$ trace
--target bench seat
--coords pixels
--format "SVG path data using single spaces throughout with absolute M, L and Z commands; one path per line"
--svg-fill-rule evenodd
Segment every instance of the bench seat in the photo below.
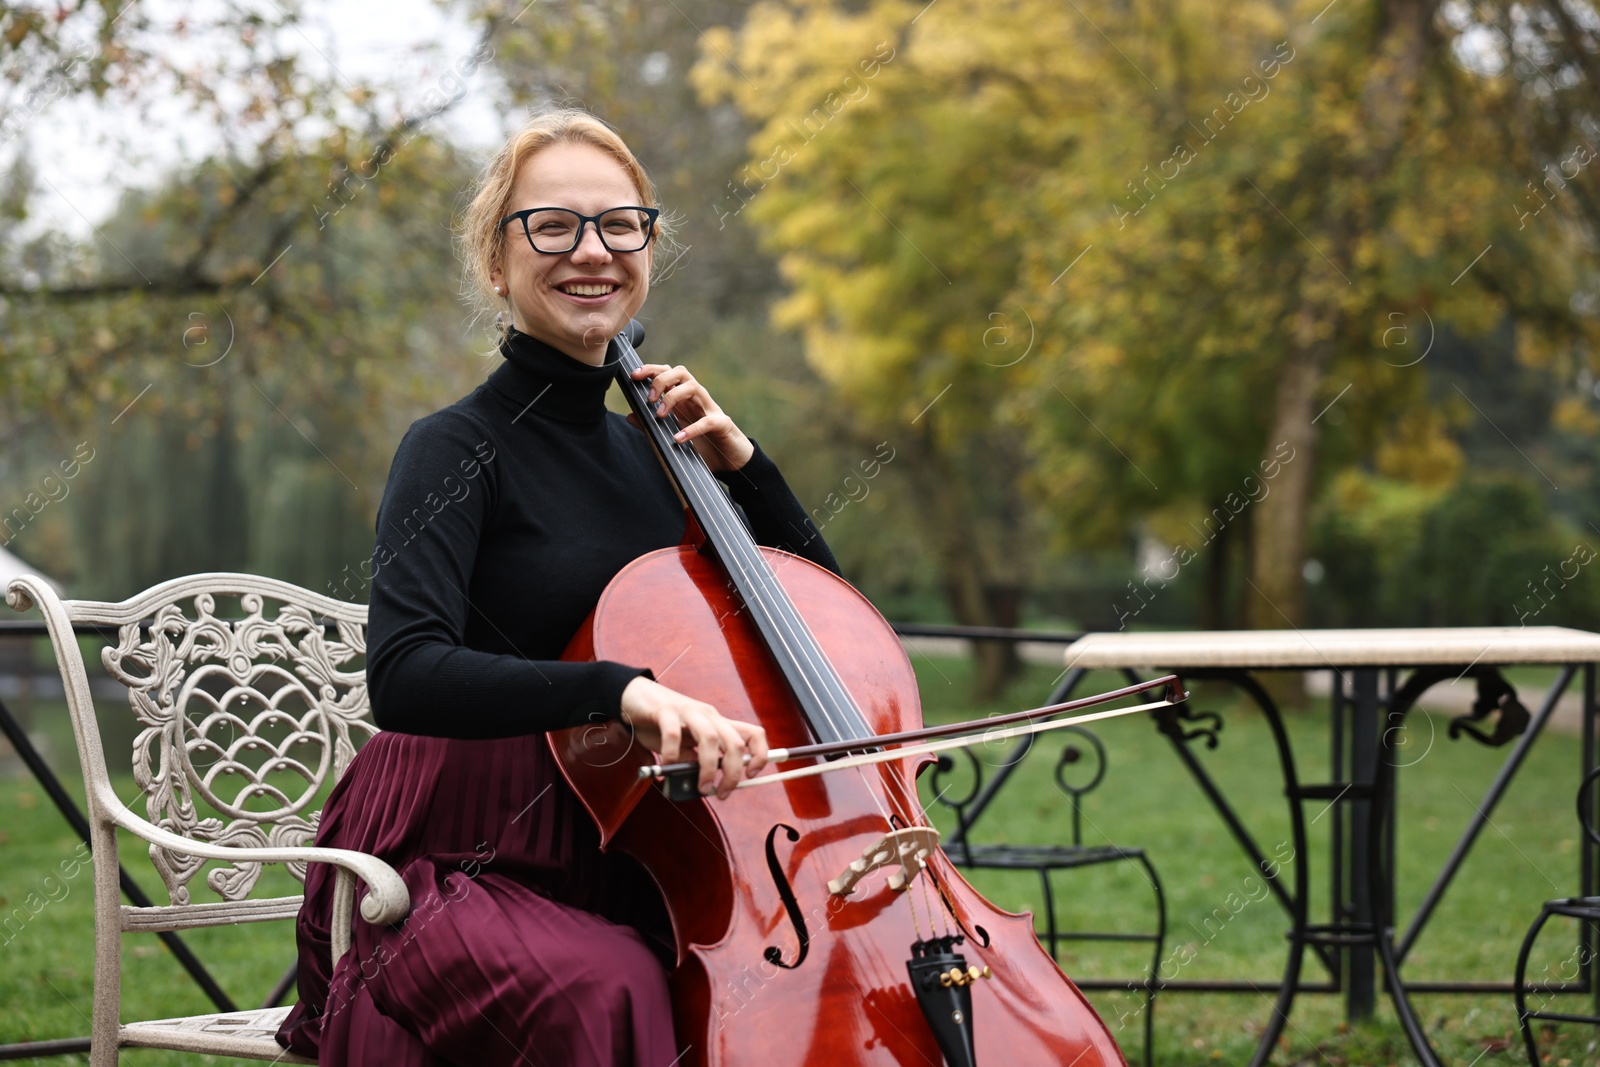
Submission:
M 125 1024 L 120 1029 L 120 1044 L 124 1047 L 154 1048 L 234 1056 L 284 1063 L 315 1064 L 315 1060 L 302 1057 L 283 1049 L 276 1041 L 274 1035 L 291 1009 L 287 1006 Z

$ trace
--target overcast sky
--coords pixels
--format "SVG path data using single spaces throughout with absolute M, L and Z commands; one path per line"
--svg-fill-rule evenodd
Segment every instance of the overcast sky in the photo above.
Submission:
M 145 111 L 80 99 L 62 99 L 49 104 L 29 121 L 24 136 L 42 178 L 34 203 L 36 227 L 85 236 L 113 210 L 119 191 L 129 186 L 148 186 L 179 165 L 194 162 L 223 145 L 220 132 L 173 101 L 152 101 Z M 354 83 L 373 79 L 396 86 L 402 99 L 414 104 L 455 64 L 474 49 L 478 32 L 463 19 L 427 0 L 307 0 L 301 29 L 287 38 L 309 69 L 332 70 Z M 499 87 L 490 67 L 481 67 L 468 84 L 468 95 L 448 113 L 448 122 L 432 132 L 469 146 L 494 147 L 505 134 Z M 148 10 L 190 10 L 197 4 L 174 0 L 149 5 Z M 175 49 L 198 46 L 193 39 L 172 45 Z

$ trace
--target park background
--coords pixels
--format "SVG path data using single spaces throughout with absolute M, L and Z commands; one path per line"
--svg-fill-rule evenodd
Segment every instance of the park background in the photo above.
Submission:
M 0 7 L 0 519 L 5 547 L 79 597 L 119 599 L 168 576 L 214 569 L 253 571 L 364 602 L 375 511 L 394 446 L 410 422 L 468 392 L 493 368 L 492 315 L 464 298 L 451 230 L 487 152 L 533 106 L 577 103 L 610 120 L 640 155 L 678 224 L 643 318 L 648 359 L 687 364 L 782 467 L 854 582 L 893 620 L 1054 629 L 1600 624 L 1600 385 L 1592 352 L 1599 327 L 1600 15 L 1585 1 L 968 0 L 753 3 L 624 0 L 418 5 L 86 0 Z M 1009 644 L 979 642 L 971 661 L 919 660 L 933 710 L 950 716 L 1032 703 L 1058 671 L 1024 665 Z M 1232 1061 L 1267 1007 L 1233 997 L 1188 1009 L 1173 997 L 1158 1025 L 1159 1063 Z M 1195 862 L 1194 830 L 1170 814 L 1197 801 L 1131 784 L 1102 798 L 1120 836 Z M 1569 877 L 1573 778 L 1551 769 L 1523 798 L 1525 847 Z M 1346 1036 L 1331 1004 L 1285 1062 L 1405 1062 L 1393 1028 Z M 1467 904 L 1466 927 L 1492 916 L 1519 933 L 1550 889 L 1538 880 Z M 0 1041 L 78 1031 L 72 1014 L 44 1003 L 0 1018 Z M 60 827 L 30 824 L 26 789 L 0 794 L 14 843 L 59 852 Z M 1507 1063 L 1508 1004 L 1446 1041 Z M 1259 931 L 1229 939 L 1238 965 L 1272 957 L 1282 924 L 1262 915 Z M 1201 916 L 1239 875 L 1220 854 L 1187 899 Z M 1126 730 L 1112 767 L 1171 758 Z M 1481 949 L 1472 933 L 1461 952 L 1503 978 L 1515 948 Z M 385 40 L 413 40 L 376 55 L 361 43 L 363 21 Z M 86 1006 L 86 948 L 66 995 Z M 35 938 L 29 964 L 72 970 Z M 1473 1009 L 1438 998 L 1457 1023 Z

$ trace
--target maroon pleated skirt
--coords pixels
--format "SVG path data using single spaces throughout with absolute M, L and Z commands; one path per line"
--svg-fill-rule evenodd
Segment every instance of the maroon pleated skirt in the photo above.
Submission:
M 641 872 L 626 861 L 600 854 L 594 825 L 557 771 L 542 734 L 492 740 L 457 740 L 381 732 L 360 750 L 323 809 L 316 844 L 371 853 L 397 868 L 412 895 L 410 916 L 385 928 L 354 918 L 351 951 L 332 965 L 329 930 L 335 871 L 326 864 L 311 864 L 297 926 L 299 1000 L 277 1034 L 279 1043 L 328 1067 L 420 1067 L 531 1064 L 552 1067 L 666 1067 L 677 1058 L 664 964 L 664 931 Z

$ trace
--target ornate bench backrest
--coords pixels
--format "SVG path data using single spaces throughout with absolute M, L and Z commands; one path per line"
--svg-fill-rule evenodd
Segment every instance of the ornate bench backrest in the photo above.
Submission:
M 30 584 L 27 593 L 44 610 L 56 642 L 86 778 L 105 777 L 98 726 L 87 688 L 67 676 L 77 648 L 63 648 L 60 614 L 75 627 L 115 627 L 116 640 L 101 650 L 109 674 L 124 685 L 137 723 L 132 769 L 151 823 L 194 840 L 241 846 L 298 846 L 312 841 L 320 813 L 311 807 L 344 772 L 362 742 L 374 733 L 365 678 L 365 606 L 338 601 L 285 582 L 245 574 L 211 573 L 168 581 L 122 603 L 56 600 L 49 591 Z M 190 904 L 190 882 L 206 862 L 151 846 L 151 857 L 175 905 Z M 262 871 L 258 862 L 212 868 L 205 881 L 223 899 L 233 901 L 248 898 Z M 287 865 L 297 879 L 304 881 L 304 864 Z M 215 813 L 203 815 L 196 801 Z

